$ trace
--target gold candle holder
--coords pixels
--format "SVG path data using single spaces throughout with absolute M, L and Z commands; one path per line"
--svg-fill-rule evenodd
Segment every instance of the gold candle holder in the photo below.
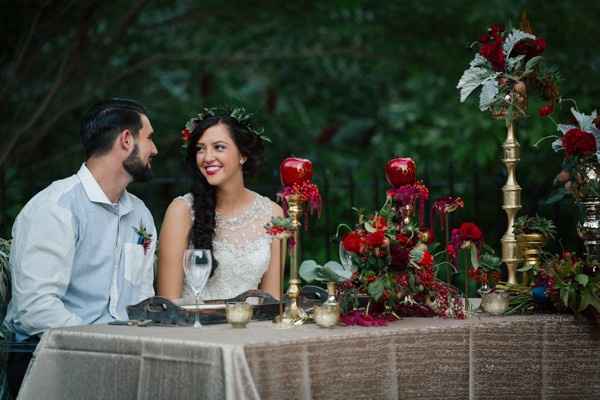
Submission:
M 290 303 L 286 312 L 286 318 L 293 320 L 297 324 L 301 323 L 307 316 L 300 306 L 299 302 L 300 294 L 300 280 L 298 276 L 298 250 L 300 243 L 299 241 L 300 237 L 299 231 L 301 226 L 300 220 L 303 214 L 305 200 L 299 195 L 295 194 L 290 196 L 286 199 L 288 204 L 288 214 L 291 219 L 293 232 L 292 234 L 293 244 L 290 250 L 290 276 L 289 285 L 287 293 Z
M 508 175 L 507 180 L 502 189 L 503 195 L 503 208 L 507 216 L 507 230 L 501 239 L 502 255 L 502 261 L 506 264 L 508 272 L 508 284 L 517 284 L 517 268 L 519 261 L 518 249 L 517 242 L 513 227 L 516 216 L 521 207 L 521 187 L 518 185 L 516 177 L 516 166 L 520 159 L 520 145 L 516 137 L 516 119 L 526 115 L 528 100 L 526 83 L 519 81 L 514 84 L 511 92 L 506 99 L 512 106 L 512 113 L 507 121 L 507 135 L 506 140 L 503 145 L 504 152 L 502 160 L 506 167 Z M 499 118 L 506 118 L 508 113 L 508 109 L 504 109 L 497 113 L 493 113 L 494 117 Z

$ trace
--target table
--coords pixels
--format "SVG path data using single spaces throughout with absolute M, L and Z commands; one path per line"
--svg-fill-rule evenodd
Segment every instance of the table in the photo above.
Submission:
M 130 327 L 101 325 L 54 329 L 44 335 L 24 382 L 19 399 L 352 399 L 595 399 L 600 397 L 600 336 L 590 323 L 578 321 L 567 315 L 538 315 L 534 316 L 492 317 L 458 320 L 427 318 L 410 318 L 392 323 L 385 327 L 338 327 L 328 330 L 312 325 L 286 330 L 275 330 L 270 322 L 251 322 L 246 329 L 233 329 L 226 325 L 209 326 L 199 329 L 176 327 Z

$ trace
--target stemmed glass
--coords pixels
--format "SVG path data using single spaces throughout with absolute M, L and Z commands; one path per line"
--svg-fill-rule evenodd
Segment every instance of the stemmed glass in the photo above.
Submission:
M 212 267 L 212 258 L 211 251 L 207 249 L 192 249 L 184 251 L 184 268 L 185 278 L 187 283 L 194 293 L 196 308 L 194 314 L 194 327 L 197 328 L 202 326 L 199 320 L 199 313 L 200 295 L 208 280 Z

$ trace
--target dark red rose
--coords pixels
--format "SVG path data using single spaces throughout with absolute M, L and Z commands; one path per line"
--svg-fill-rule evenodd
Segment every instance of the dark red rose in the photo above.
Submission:
M 562 144 L 567 156 L 572 156 L 577 155 L 579 156 L 592 154 L 596 152 L 596 142 L 594 136 L 590 133 L 584 131 L 577 128 L 573 128 L 564 135 L 561 140 Z
M 405 268 L 409 260 L 409 251 L 404 247 L 398 244 L 390 245 L 390 252 L 391 258 L 390 265 L 396 269 L 400 269 Z
M 365 242 L 369 247 L 374 248 L 381 247 L 384 243 L 385 239 L 385 235 L 383 231 L 377 231 L 372 233 L 368 233 L 365 238 Z
M 353 231 L 349 233 L 343 238 L 342 243 L 343 246 L 346 251 L 358 254 L 362 253 L 363 243 L 363 239 L 359 233 Z
M 543 106 L 539 108 L 538 112 L 541 118 L 542 117 L 546 117 L 553 113 L 554 109 L 554 105 L 551 103 L 549 104 L 543 105 Z
M 521 41 L 515 45 L 512 51 L 511 55 L 525 55 L 525 59 L 528 60 L 534 57 L 538 56 L 542 54 L 546 48 L 546 41 L 542 38 L 538 38 L 534 40 L 532 39 L 526 39 Z
M 476 225 L 472 223 L 466 222 L 461 225 L 459 229 L 459 233 L 463 241 L 470 241 L 477 242 L 483 239 L 482 233 L 480 229 Z

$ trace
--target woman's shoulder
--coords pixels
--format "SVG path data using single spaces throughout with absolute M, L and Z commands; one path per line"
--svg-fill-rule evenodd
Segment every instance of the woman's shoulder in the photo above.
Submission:
M 186 194 L 179 196 L 175 197 L 172 202 L 171 205 L 178 204 L 185 205 L 190 209 L 194 208 L 193 207 L 193 203 L 194 201 L 192 193 L 186 193 Z
M 252 192 L 256 195 L 257 202 L 264 211 L 269 213 L 270 216 L 283 216 L 283 211 L 280 205 L 279 205 L 266 196 L 264 196 L 256 192 Z

